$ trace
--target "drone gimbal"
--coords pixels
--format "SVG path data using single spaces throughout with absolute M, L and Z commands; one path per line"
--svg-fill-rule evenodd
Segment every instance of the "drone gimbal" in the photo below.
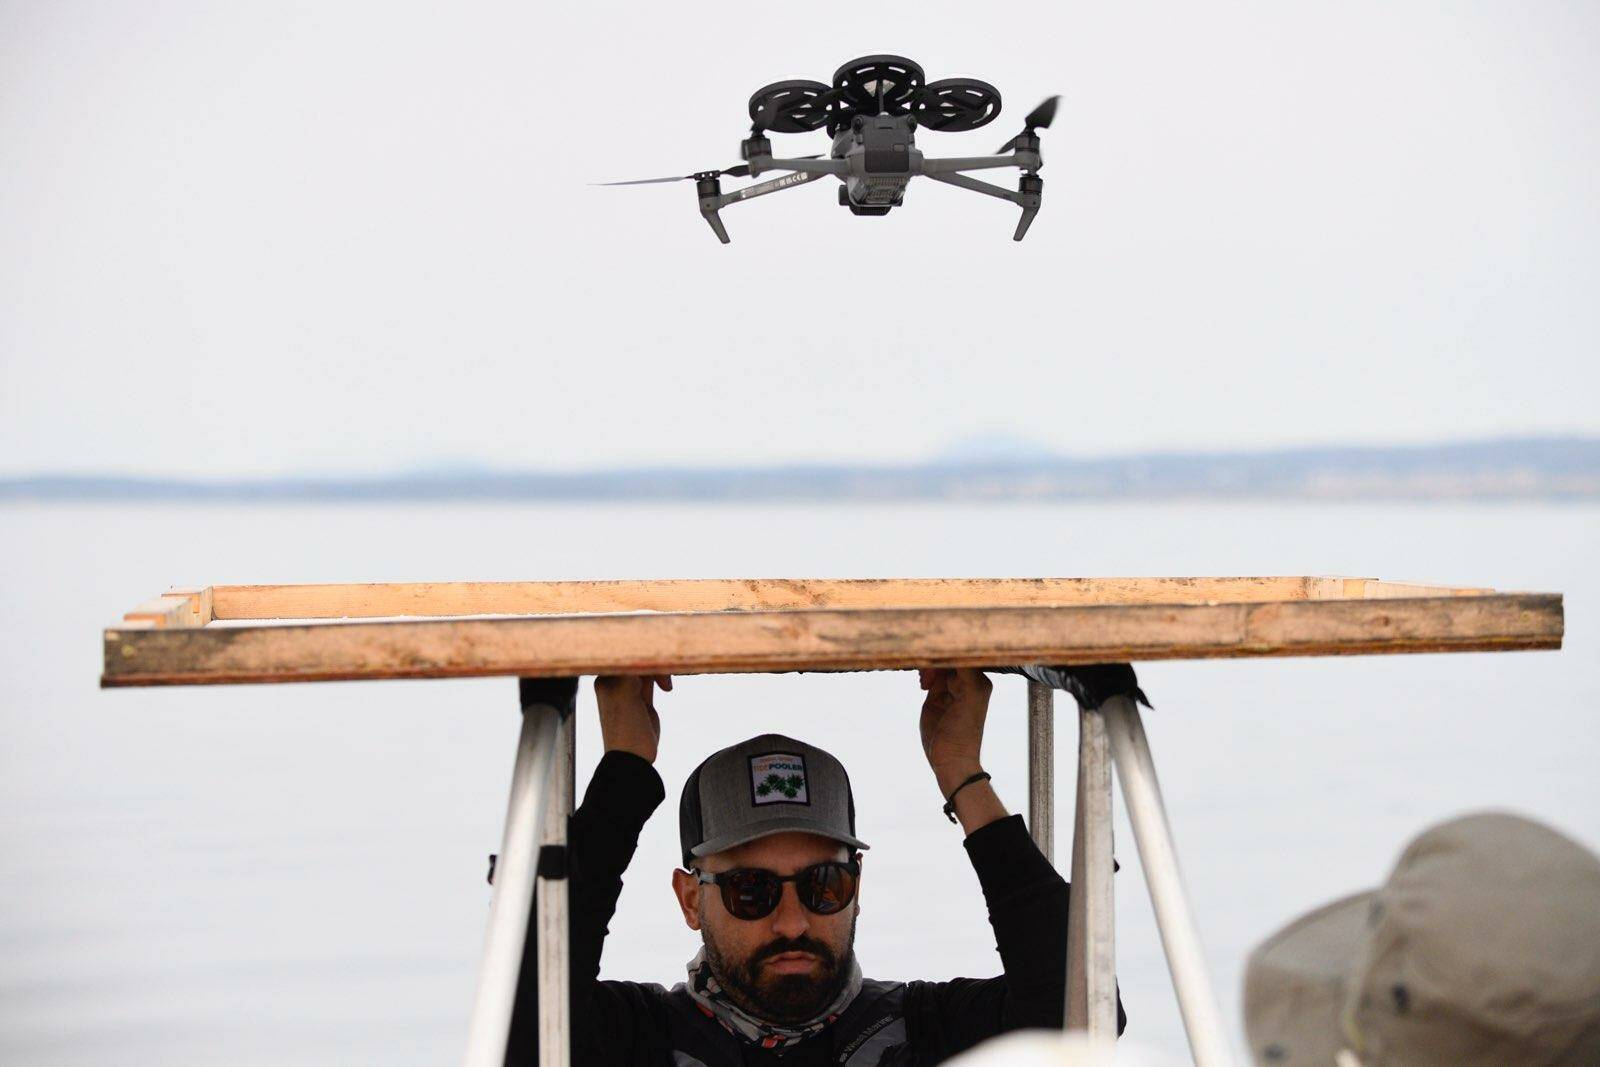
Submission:
M 1026 117 L 1024 129 L 992 155 L 946 158 L 928 158 L 914 145 L 917 127 L 942 132 L 967 132 L 985 126 L 1000 114 L 1001 98 L 994 86 L 972 79 L 948 79 L 927 83 L 922 68 L 910 59 L 886 54 L 855 59 L 836 70 L 832 86 L 805 80 L 782 81 L 759 89 L 750 99 L 751 134 L 741 144 L 742 165 L 687 175 L 604 184 L 631 185 L 694 179 L 701 213 L 723 244 L 731 241 L 719 213 L 725 206 L 806 184 L 829 175 L 840 178 L 839 202 L 857 216 L 882 216 L 901 203 L 911 178 L 920 176 L 1016 203 L 1022 212 L 1012 239 L 1022 240 L 1042 204 L 1040 130 L 1051 125 L 1059 98 L 1049 97 Z M 806 133 L 825 128 L 833 141 L 827 154 L 789 159 L 774 157 L 768 133 Z M 1015 191 L 970 176 L 964 172 L 1017 166 L 1022 171 Z M 723 176 L 756 176 L 777 170 L 786 174 L 724 194 L 720 180 Z

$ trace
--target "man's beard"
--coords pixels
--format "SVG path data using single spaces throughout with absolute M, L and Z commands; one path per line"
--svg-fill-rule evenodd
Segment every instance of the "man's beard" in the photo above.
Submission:
M 758 950 L 748 959 L 735 963 L 725 957 L 707 930 L 703 930 L 707 959 L 721 988 L 741 1009 L 759 1019 L 782 1025 L 795 1025 L 808 1022 L 823 1013 L 840 993 L 851 974 L 856 918 L 853 914 L 850 932 L 842 959 L 822 942 L 806 937 L 776 940 Z M 779 974 L 761 978 L 762 962 L 784 952 L 808 952 L 817 958 L 820 967 L 816 974 Z

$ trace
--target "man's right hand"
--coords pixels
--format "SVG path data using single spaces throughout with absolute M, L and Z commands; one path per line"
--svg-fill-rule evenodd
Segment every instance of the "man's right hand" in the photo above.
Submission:
M 671 675 L 651 676 L 602 676 L 594 679 L 604 750 L 630 752 L 652 763 L 656 760 L 660 734 L 660 718 L 653 704 L 653 694 L 656 684 L 664 691 L 672 691 Z

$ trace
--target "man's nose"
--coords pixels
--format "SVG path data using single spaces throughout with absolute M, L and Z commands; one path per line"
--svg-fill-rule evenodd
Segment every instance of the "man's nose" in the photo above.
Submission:
M 809 914 L 799 900 L 797 891 L 792 882 L 784 885 L 781 897 L 772 919 L 772 928 L 775 933 L 785 938 L 794 939 L 805 933 L 809 925 Z

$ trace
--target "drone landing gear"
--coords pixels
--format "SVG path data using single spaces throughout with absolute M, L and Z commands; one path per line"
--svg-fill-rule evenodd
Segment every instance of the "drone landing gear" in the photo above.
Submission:
M 730 238 L 718 214 L 722 201 L 720 181 L 715 177 L 697 180 L 697 193 L 701 212 L 721 243 L 726 244 L 730 243 Z
M 1042 205 L 1042 178 L 1036 175 L 1024 174 L 1020 180 L 1017 201 L 1023 210 L 1012 240 L 1020 242 L 1024 237 L 1034 218 Z
M 925 176 L 934 180 L 1009 201 L 1021 207 L 1022 214 L 1013 236 L 1014 241 L 1022 241 L 1042 204 L 1043 179 L 1036 174 L 1024 173 L 1020 178 L 1018 190 L 1014 192 L 955 171 L 925 171 Z

